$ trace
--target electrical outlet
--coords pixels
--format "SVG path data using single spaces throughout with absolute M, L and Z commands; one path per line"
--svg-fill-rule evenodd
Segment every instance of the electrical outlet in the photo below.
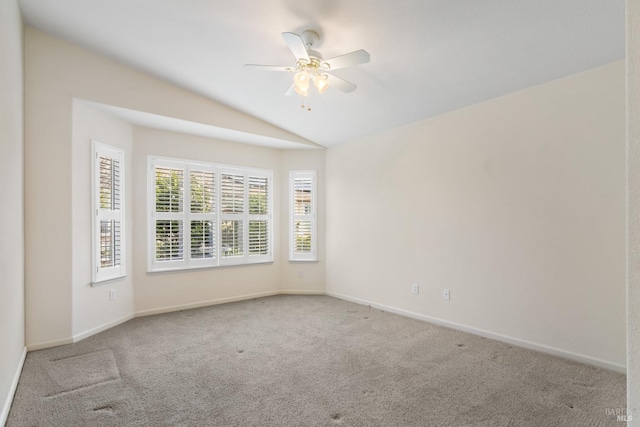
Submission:
M 115 300 L 115 291 L 114 289 L 110 289 L 109 292 L 109 300 L 111 301 Z
M 443 301 L 444 300 L 450 300 L 450 290 L 448 289 L 443 289 L 442 294 Z
M 413 284 L 412 287 L 412 293 L 416 295 L 420 294 L 419 293 L 419 285 L 417 284 Z
M 303 278 L 304 276 L 304 271 L 298 271 L 298 278 Z

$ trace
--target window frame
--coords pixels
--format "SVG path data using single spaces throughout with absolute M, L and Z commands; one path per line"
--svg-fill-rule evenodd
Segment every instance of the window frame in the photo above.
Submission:
M 318 261 L 317 250 L 317 241 L 318 237 L 317 228 L 317 170 L 291 170 L 289 173 L 289 262 L 314 262 Z M 308 214 L 295 214 L 295 186 L 294 184 L 296 179 L 311 179 L 311 212 Z M 296 221 L 311 221 L 310 231 L 311 239 L 310 253 L 301 253 L 295 251 L 295 225 Z
M 273 207 L 273 170 L 253 168 L 148 155 L 147 194 L 147 237 L 147 272 L 151 273 L 167 271 L 186 270 L 273 262 L 273 226 L 274 222 Z M 156 256 L 156 221 L 158 212 L 155 211 L 156 189 L 156 167 L 167 167 L 183 170 L 183 186 L 182 211 L 173 216 L 182 218 L 182 246 L 183 256 L 181 260 L 169 261 L 157 261 Z M 214 173 L 214 186 L 213 199 L 214 211 L 209 217 L 214 224 L 214 243 L 213 258 L 199 259 L 191 259 L 191 221 L 201 219 L 203 214 L 191 212 L 191 171 L 205 171 Z M 268 186 L 267 199 L 267 214 L 263 216 L 268 222 L 268 246 L 266 254 L 254 255 L 249 254 L 249 223 L 252 219 L 249 213 L 249 176 L 266 177 Z M 222 213 L 222 178 L 223 174 L 243 175 L 243 184 L 242 213 Z M 235 256 L 222 256 L 222 221 L 237 220 L 242 221 L 242 240 L 243 254 Z
M 115 279 L 126 277 L 126 236 L 126 187 L 125 164 L 125 153 L 123 149 L 105 144 L 95 140 L 91 140 L 91 174 L 92 244 L 92 278 L 91 285 L 96 286 Z M 100 157 L 105 157 L 118 160 L 119 166 L 118 186 L 120 191 L 119 196 L 119 209 L 102 209 L 100 203 L 101 190 Z M 101 267 L 99 260 L 101 260 L 101 223 L 105 220 L 119 221 L 120 225 L 120 264 L 105 268 Z M 116 251 L 114 247 L 114 255 Z

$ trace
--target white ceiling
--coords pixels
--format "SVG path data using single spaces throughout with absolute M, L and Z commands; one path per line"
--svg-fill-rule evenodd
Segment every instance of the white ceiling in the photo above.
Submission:
M 327 146 L 427 118 L 624 58 L 624 0 L 269 0 L 20 0 L 21 10 L 29 25 L 103 54 L 266 121 L 309 140 Z M 311 92 L 312 112 L 300 109 L 300 96 L 283 96 L 293 80 L 290 74 L 243 69 L 245 63 L 280 65 L 294 65 L 295 60 L 282 39 L 281 33 L 287 31 L 299 33 L 311 28 L 321 35 L 321 42 L 313 47 L 327 58 L 363 48 L 371 54 L 371 63 L 334 71 L 334 74 L 359 85 L 355 92 L 346 94 L 331 88 L 321 95 Z

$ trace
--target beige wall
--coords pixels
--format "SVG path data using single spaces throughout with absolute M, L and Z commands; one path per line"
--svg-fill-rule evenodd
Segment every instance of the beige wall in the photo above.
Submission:
M 24 201 L 23 172 L 23 26 L 17 0 L 0 1 L 0 83 L 0 173 L 0 261 L 0 425 L 4 424 L 22 362 L 25 348 L 24 331 L 24 236 L 23 207 Z
M 625 101 L 624 62 L 619 62 L 417 123 L 330 148 L 326 160 L 327 194 L 327 291 L 336 295 L 387 306 L 415 316 L 444 321 L 448 324 L 620 370 L 625 367 Z M 451 301 L 441 299 L 442 288 L 450 289 Z M 420 284 L 420 295 L 411 294 L 411 283 Z
M 628 237 L 627 258 L 628 262 L 627 303 L 627 391 L 628 395 L 627 408 L 633 419 L 628 425 L 640 426 L 640 2 L 627 0 L 627 112 L 627 137 L 627 186 L 628 204 L 627 208 L 628 224 Z
M 72 96 L 69 82 L 65 82 L 66 71 L 55 65 L 58 59 L 55 52 L 55 44 L 44 45 L 40 43 L 50 41 L 47 37 L 25 27 L 25 216 L 26 343 L 32 348 L 34 344 L 56 344 L 69 343 L 71 336 L 71 126 Z
M 132 206 L 133 202 L 132 168 L 132 125 L 116 118 L 80 100 L 73 100 L 72 174 L 72 314 L 72 335 L 76 340 L 114 325 L 133 317 L 134 311 L 132 271 L 133 247 L 131 233 L 133 226 Z M 127 276 L 92 287 L 92 246 L 91 161 L 92 139 L 125 151 L 125 225 L 126 229 L 125 240 Z M 109 301 L 109 290 L 115 291 L 115 300 Z
M 81 287 L 85 279 L 74 276 L 74 230 L 72 219 L 77 204 L 82 202 L 73 198 L 86 196 L 86 192 L 74 194 L 74 159 L 76 154 L 72 140 L 72 111 L 73 99 L 80 99 L 212 125 L 305 144 L 305 140 L 266 123 L 207 99 L 196 95 L 26 26 L 25 33 L 25 173 L 26 279 L 26 341 L 30 349 L 71 342 L 72 336 L 86 333 L 80 325 L 91 326 L 84 320 L 75 321 L 72 303 L 74 278 Z M 153 299 L 136 307 L 136 311 L 158 306 L 164 302 Z M 99 295 L 104 289 L 85 291 Z M 183 301 L 178 296 L 173 305 Z M 143 300 L 136 295 L 136 304 Z

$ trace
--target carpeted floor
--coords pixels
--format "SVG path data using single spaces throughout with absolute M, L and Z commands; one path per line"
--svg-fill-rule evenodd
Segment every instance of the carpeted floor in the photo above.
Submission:
M 621 425 L 610 412 L 626 406 L 624 375 L 543 354 L 324 296 L 288 296 L 284 295 L 141 318 L 137 318 L 75 344 L 29 353 L 6 426 L 481 426 L 584 426 Z

